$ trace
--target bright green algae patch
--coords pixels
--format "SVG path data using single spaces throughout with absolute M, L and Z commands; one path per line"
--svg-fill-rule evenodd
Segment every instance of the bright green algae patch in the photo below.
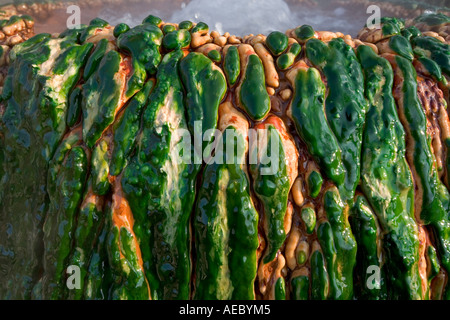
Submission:
M 421 35 L 421 31 L 418 28 L 414 26 L 409 26 L 411 27 L 406 28 L 401 31 L 401 35 L 403 36 L 409 41 L 414 37 L 419 36 Z
M 57 151 L 54 158 L 50 163 L 49 175 L 47 188 L 50 200 L 47 216 L 43 226 L 44 240 L 44 273 L 40 280 L 35 286 L 33 290 L 33 296 L 48 299 L 58 299 L 62 297 L 66 284 L 64 280 L 68 259 L 71 251 L 73 238 L 72 237 L 76 222 L 75 217 L 83 196 L 83 189 L 88 170 L 87 157 L 84 150 L 81 146 L 75 146 L 71 148 L 63 144 L 62 148 Z
M 143 89 L 137 93 L 136 93 L 122 114 L 121 113 L 114 123 L 112 129 L 114 133 L 113 145 L 114 144 L 109 166 L 111 175 L 116 176 L 120 174 L 125 166 L 127 165 L 131 154 L 135 147 L 138 132 L 140 127 L 143 110 L 150 95 L 150 93 L 154 86 L 154 82 L 150 80 L 145 84 Z
M 173 50 L 180 49 L 186 47 L 190 44 L 191 40 L 191 35 L 188 30 L 182 29 L 178 30 L 175 30 L 165 35 L 162 42 L 162 46 L 167 50 Z
M 132 62 L 132 73 L 127 82 L 127 88 L 125 94 L 127 99 L 142 88 L 146 79 L 147 75 L 152 75 L 156 73 L 158 65 L 161 60 L 161 55 L 159 50 L 163 37 L 163 33 L 158 27 L 148 23 L 144 23 L 133 28 L 119 35 L 117 39 L 117 46 L 121 49 L 131 54 Z
M 130 30 L 130 28 L 127 24 L 123 23 L 119 23 L 114 27 L 113 34 L 116 38 L 123 33 L 124 33 Z
M 447 81 L 445 77 L 443 76 L 442 71 L 439 65 L 434 61 L 424 56 L 421 56 L 417 58 L 417 60 L 426 70 L 432 78 L 436 81 L 440 82 L 445 85 L 447 85 Z
M 92 278 L 96 273 L 92 270 L 91 265 L 95 264 L 95 258 L 96 254 L 95 245 L 101 242 L 101 227 L 104 222 L 103 205 L 103 198 L 93 194 L 92 186 L 88 185 L 82 202 L 80 206 L 73 238 L 74 238 L 74 244 L 67 265 L 74 265 L 80 267 L 80 289 L 74 290 L 67 290 L 64 298 L 76 300 L 89 297 L 83 295 L 86 287 L 87 288 L 89 283 L 88 278 Z M 108 283 L 107 279 L 103 278 L 104 283 Z
M 176 131 L 181 129 L 187 131 L 187 126 L 181 81 L 178 74 L 178 69 L 183 53 L 178 50 L 165 55 L 158 69 L 155 86 L 148 99 L 148 105 L 143 113 L 142 130 L 137 139 L 137 148 L 127 167 L 123 171 L 122 184 L 123 190 L 131 208 L 135 220 L 134 231 L 139 242 L 146 276 L 150 286 L 152 299 L 189 299 L 189 292 L 191 261 L 189 252 L 190 246 L 189 219 L 195 195 L 195 182 L 196 172 L 193 165 L 179 160 L 179 148 L 184 138 Z
M 420 181 L 423 195 L 420 211 L 415 213 L 427 224 L 446 218 L 447 220 L 448 206 L 440 196 L 439 190 L 441 183 L 437 175 L 436 169 L 433 163 L 434 159 L 431 150 L 431 143 L 430 139 L 426 134 L 426 118 L 424 112 L 417 95 L 417 90 L 416 73 L 412 64 L 404 58 L 397 56 L 395 60 L 400 70 L 403 79 L 403 85 L 404 109 L 405 119 L 410 129 L 414 143 L 413 154 L 413 165 L 417 173 L 417 177 Z
M 362 66 L 364 74 L 365 93 L 369 106 L 367 114 L 363 141 L 361 171 L 362 188 L 377 217 L 385 236 L 384 245 L 387 254 L 386 263 L 387 270 L 386 274 L 389 278 L 391 298 L 417 298 L 421 297 L 420 286 L 420 280 L 418 271 L 419 253 L 418 232 L 414 218 L 414 191 L 412 175 L 406 160 L 405 139 L 405 133 L 398 116 L 395 102 L 392 92 L 394 75 L 391 66 L 387 60 L 375 54 L 373 50 L 366 46 L 360 46 L 357 51 L 358 58 Z M 355 223 L 365 221 L 363 215 L 361 204 L 356 203 Z M 364 291 L 360 293 L 369 298 L 375 298 L 373 290 L 368 293 Z
M 405 23 L 403 19 L 388 17 L 382 17 L 380 23 L 381 21 L 382 27 L 382 32 L 384 37 L 400 34 L 401 30 L 405 27 Z
M 323 251 L 324 257 L 329 278 L 329 292 L 328 299 L 333 300 L 347 300 L 353 298 L 353 272 L 356 262 L 356 252 L 357 246 L 348 219 L 348 208 L 340 198 L 339 193 L 336 189 L 330 189 L 325 192 L 323 199 L 323 204 L 328 220 L 319 224 L 317 231 L 317 236 Z
M 77 122 L 81 114 L 81 89 L 78 87 L 74 89 L 70 95 L 69 99 L 69 103 L 66 122 L 67 126 L 71 127 L 75 125 Z
M 275 300 L 286 300 L 286 288 L 285 281 L 283 277 L 281 277 L 276 281 L 274 291 L 275 289 Z
M 182 82 L 186 91 L 186 115 L 189 129 L 194 138 L 194 142 L 197 141 L 204 142 L 194 146 L 195 150 L 193 162 L 197 165 L 201 163 L 203 153 L 210 151 L 206 149 L 214 137 L 214 130 L 217 126 L 219 104 L 224 97 L 227 89 L 227 84 L 223 73 L 213 64 L 211 60 L 200 53 L 191 52 L 181 61 L 179 69 Z
M 395 97 L 400 106 L 400 109 L 403 114 L 404 124 L 409 128 L 411 145 L 408 158 L 417 184 L 416 209 L 415 214 L 425 225 L 429 225 L 433 231 L 436 242 L 437 248 L 440 254 L 441 262 L 445 270 L 449 273 L 450 267 L 450 249 L 449 194 L 446 188 L 440 180 L 437 173 L 434 156 L 431 150 L 431 139 L 426 133 L 427 124 L 425 114 L 417 95 L 417 77 L 416 72 L 411 62 L 399 56 L 390 57 L 390 61 L 398 70 L 397 76 L 401 76 L 403 80 L 401 89 Z M 418 198 L 422 202 L 417 202 Z M 447 294 L 450 292 L 447 288 Z
M 292 119 L 295 125 L 296 130 L 308 147 L 309 151 L 322 167 L 327 177 L 337 185 L 343 185 L 345 170 L 341 156 L 342 152 L 335 136 L 328 124 L 325 112 L 324 102 L 325 98 L 325 86 L 322 81 L 318 70 L 314 68 L 305 69 L 301 68 L 291 81 L 294 89 L 293 98 L 287 113 Z
M 109 224 L 107 218 L 105 222 L 100 229 L 97 240 L 91 248 L 92 252 L 87 270 L 87 275 L 83 282 L 84 282 L 84 287 L 82 287 L 83 298 L 89 300 L 94 300 L 107 299 L 112 280 L 111 269 L 108 261 L 106 244 L 106 240 L 109 229 Z
M 279 69 L 284 70 L 292 66 L 297 56 L 301 53 L 301 47 L 298 43 L 294 43 L 289 46 L 289 47 L 286 52 L 282 54 L 277 58 L 276 63 Z
M 298 277 L 294 277 L 291 281 L 291 289 L 292 287 L 291 293 L 292 291 L 291 298 L 293 300 L 308 300 L 309 296 L 309 288 L 310 284 L 309 277 L 307 276 L 296 276 Z
M 96 145 L 93 149 L 91 160 L 91 169 L 90 180 L 92 184 L 94 193 L 98 195 L 104 195 L 108 192 L 109 188 L 109 182 L 108 178 L 109 172 L 109 160 L 108 143 L 106 138 L 102 138 Z
M 313 198 L 316 198 L 319 194 L 323 183 L 323 179 L 321 175 L 318 171 L 314 170 L 312 171 L 311 171 L 307 177 L 307 183 L 309 195 Z
M 122 59 L 119 53 L 115 51 L 109 51 L 102 59 L 97 69 L 83 86 L 82 108 L 83 116 L 83 138 L 88 147 L 92 148 L 101 136 L 103 132 L 114 120 L 115 114 L 120 102 L 123 84 L 118 76 Z
M 238 98 L 244 110 L 253 120 L 258 121 L 264 119 L 270 110 L 270 99 L 266 89 L 264 69 L 260 58 L 255 54 L 251 54 L 248 58 L 247 66 L 242 76 Z
M 283 33 L 278 31 L 274 31 L 269 34 L 266 39 L 266 45 L 269 49 L 272 54 L 276 56 L 280 55 L 282 53 L 287 49 L 288 45 L 288 37 Z
M 307 25 L 303 25 L 301 26 L 296 28 L 294 32 L 296 37 L 301 41 L 305 41 L 311 38 L 315 35 L 315 31 L 314 30 L 311 26 Z
M 93 73 L 97 70 L 99 65 L 102 60 L 108 49 L 108 40 L 106 39 L 101 39 L 96 45 L 94 50 L 88 59 L 83 73 L 83 80 L 85 81 L 90 78 Z
M 360 177 L 360 157 L 362 141 L 362 134 L 367 106 L 367 102 L 364 98 L 364 82 L 361 67 L 352 48 L 339 38 L 331 40 L 328 44 L 316 39 L 310 39 L 306 44 L 306 56 L 312 63 L 322 71 L 326 78 L 329 91 L 325 103 L 326 118 L 330 127 L 338 142 L 342 152 L 342 162 L 345 169 L 345 176 L 344 183 L 337 184 L 343 201 L 349 201 L 353 200 L 353 196 Z
M 258 164 L 252 164 L 248 167 L 253 178 L 253 189 L 263 205 L 264 211 L 264 228 L 267 234 L 267 247 L 264 255 L 263 262 L 268 263 L 273 260 L 286 238 L 284 227 L 284 220 L 287 207 L 290 188 L 290 184 L 286 162 L 286 156 L 283 144 L 280 135 L 275 127 L 269 124 L 262 130 L 267 130 L 267 143 L 263 150 L 254 149 L 253 152 L 260 152 L 267 158 L 259 159 Z M 271 159 L 276 159 L 277 163 L 272 163 Z M 276 171 L 266 173 L 263 171 L 274 170 Z M 278 156 L 272 155 L 278 150 Z
M 109 299 L 118 300 L 147 300 L 151 297 L 144 272 L 139 264 L 138 249 L 134 234 L 127 228 L 123 226 L 117 226 L 110 222 L 109 224 L 111 229 L 107 235 L 106 241 L 108 256 L 108 260 L 110 263 L 113 282 L 109 292 Z M 107 216 L 110 221 L 113 220 L 111 207 L 107 211 Z
M 330 283 L 325 261 L 324 256 L 321 251 L 317 250 L 312 252 L 310 259 L 311 277 L 311 300 L 326 300 L 328 296 L 330 288 Z
M 254 299 L 254 284 L 257 268 L 256 251 L 259 245 L 258 236 L 258 214 L 252 202 L 250 194 L 250 181 L 244 168 L 246 153 L 237 151 L 232 155 L 225 153 L 216 154 L 216 159 L 223 159 L 222 164 L 208 164 L 205 168 L 196 203 L 196 207 L 193 225 L 195 232 L 195 248 L 197 258 L 195 272 L 195 299 Z M 245 145 L 244 138 L 233 126 L 229 126 L 222 135 L 223 151 L 229 143 L 235 146 Z
M 94 35 L 96 31 L 100 28 L 101 29 L 107 27 L 108 27 L 108 22 L 102 19 L 98 18 L 93 18 L 90 22 L 88 26 L 84 25 L 80 25 L 80 28 L 68 29 L 62 33 L 64 34 L 65 33 L 74 35 L 81 43 L 85 42 L 88 38 Z
M 414 53 L 419 56 L 423 56 L 428 58 L 436 62 L 440 67 L 443 73 L 450 76 L 450 47 L 447 43 L 443 43 L 437 39 L 433 37 L 426 36 L 424 37 L 420 36 L 418 37 L 412 38 L 411 42 L 414 50 Z
M 412 48 L 410 43 L 407 38 L 401 35 L 395 35 L 389 38 L 389 47 L 397 54 L 407 59 L 412 61 L 414 57 Z
M 355 298 L 366 300 L 383 300 L 388 299 L 386 283 L 386 271 L 383 264 L 384 263 L 380 246 L 382 230 L 379 227 L 376 215 L 372 211 L 366 199 L 361 195 L 357 195 L 354 205 L 351 212 L 350 221 L 353 233 L 358 246 L 357 255 L 357 262 L 355 268 L 354 275 L 355 283 L 360 283 L 355 289 Z M 387 259 L 387 264 L 391 263 Z
M 301 210 L 301 218 L 305 225 L 307 234 L 313 234 L 316 224 L 316 214 L 313 208 L 309 207 L 303 207 Z
M 152 292 L 152 299 L 188 299 L 190 292 L 190 239 L 189 222 L 195 195 L 195 182 L 201 163 L 192 163 L 194 159 L 185 157 L 194 155 L 189 131 L 193 134 L 202 134 L 216 128 L 219 104 L 225 94 L 226 82 L 224 75 L 216 68 L 208 58 L 201 54 L 192 53 L 183 59 L 183 51 L 177 50 L 165 55 L 158 69 L 156 80 L 144 111 L 140 111 L 147 95 L 137 94 L 125 111 L 114 129 L 116 135 L 130 134 L 127 128 L 137 132 L 140 118 L 135 112 L 143 112 L 142 128 L 135 142 L 133 137 L 113 153 L 114 174 L 118 174 L 123 168 L 126 154 L 131 154 L 135 143 L 137 149 L 128 166 L 124 169 L 122 185 L 135 219 L 134 231 L 140 243 L 146 276 Z M 184 101 L 183 83 L 189 93 Z M 153 85 L 150 81 L 148 86 L 143 89 L 149 91 Z M 194 127 L 198 123 L 202 124 L 200 128 Z
M 228 81 L 229 85 L 232 86 L 235 84 L 240 73 L 240 59 L 238 50 L 236 46 L 230 46 L 225 55 L 224 60 L 223 69 Z

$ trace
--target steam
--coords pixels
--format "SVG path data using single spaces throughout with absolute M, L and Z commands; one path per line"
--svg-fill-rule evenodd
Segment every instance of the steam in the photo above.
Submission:
M 365 23 L 368 15 L 364 12 L 355 12 L 347 7 L 340 7 L 328 2 L 319 2 L 316 6 L 312 6 L 293 3 L 289 5 L 284 0 L 194 0 L 181 3 L 173 0 L 165 1 L 165 7 L 156 9 L 150 0 L 138 2 L 130 2 L 122 9 L 104 7 L 98 15 L 113 25 L 123 21 L 131 26 L 139 24 L 147 15 L 151 14 L 161 17 L 164 21 L 176 23 L 186 20 L 197 22 L 203 21 L 209 25 L 211 30 L 216 30 L 222 34 L 227 31 L 238 36 L 249 34 L 267 34 L 274 30 L 283 31 L 305 24 L 309 24 L 317 30 L 339 31 L 355 36 L 360 29 Z

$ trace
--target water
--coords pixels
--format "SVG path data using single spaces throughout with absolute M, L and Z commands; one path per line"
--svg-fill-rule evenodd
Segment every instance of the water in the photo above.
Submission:
M 308 24 L 319 30 L 324 30 L 339 31 L 346 33 L 356 34 L 365 23 L 365 12 L 360 13 L 360 19 L 351 19 L 352 23 L 349 23 L 349 11 L 341 6 L 330 10 L 329 6 L 324 6 L 318 5 L 313 7 L 292 4 L 289 6 L 284 0 L 218 0 L 214 1 L 208 0 L 193 0 L 172 15 L 170 20 L 175 22 L 187 19 L 197 22 L 202 21 L 206 22 L 211 28 L 223 33 L 227 31 L 233 34 L 242 36 L 251 33 L 256 34 L 260 33 L 267 34 L 274 30 L 283 31 L 304 24 Z
M 170 20 L 173 21 L 181 21 L 186 19 L 197 22 L 202 21 L 207 23 L 211 28 L 216 30 L 222 34 L 228 31 L 231 34 L 241 35 L 240 36 L 252 33 L 255 34 L 261 33 L 266 34 L 274 30 L 285 30 L 293 27 L 296 23 L 296 14 L 292 12 L 287 4 L 282 0 L 218 0 L 214 1 L 208 0 L 193 0 L 186 5 L 183 9 L 174 12 Z
M 166 22 L 178 23 L 184 20 L 190 20 L 196 22 L 203 21 L 209 25 L 211 31 L 216 30 L 221 33 L 228 32 L 240 36 L 252 33 L 256 34 L 260 33 L 267 34 L 274 30 L 283 31 L 305 24 L 309 24 L 317 30 L 338 31 L 355 36 L 364 25 L 369 16 L 364 6 L 338 6 L 335 1 L 311 1 L 311 4 L 300 3 L 296 0 L 183 0 L 142 0 L 127 1 L 105 5 L 100 8 L 81 8 L 81 23 L 88 23 L 92 19 L 98 16 L 113 25 L 123 22 L 133 26 L 139 24 L 147 15 L 152 14 L 160 17 Z M 65 10 L 59 10 L 54 12 L 52 16 L 45 21 L 37 22 L 35 31 L 42 32 L 62 32 L 65 28 L 65 23 L 68 16 Z
M 356 35 L 367 19 L 366 12 L 354 13 L 343 7 L 334 7 L 319 5 L 313 7 L 296 4 L 289 5 L 283 0 L 194 0 L 187 2 L 183 2 L 172 5 L 169 0 L 164 8 L 156 8 L 149 2 L 136 4 L 130 3 L 123 11 L 116 8 L 103 8 L 97 15 L 113 25 L 123 21 L 131 26 L 139 24 L 149 13 L 160 17 L 166 22 L 178 23 L 184 20 L 190 20 L 196 22 L 202 21 L 208 24 L 211 30 L 216 30 L 222 34 L 226 32 L 240 36 L 252 33 L 256 34 L 260 33 L 267 34 L 275 30 L 283 31 L 304 24 L 308 24 L 319 30 L 342 31 L 340 32 Z

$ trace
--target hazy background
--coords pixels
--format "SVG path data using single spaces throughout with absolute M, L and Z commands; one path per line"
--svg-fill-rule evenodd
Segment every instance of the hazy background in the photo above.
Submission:
M 450 7 L 450 0 L 408 1 L 404 0 L 388 1 L 369 1 L 365 3 L 341 0 L 214 0 L 105 0 L 99 5 L 92 5 L 93 1 L 80 0 L 82 23 L 87 23 L 93 18 L 97 16 L 106 20 L 113 25 L 123 21 L 131 26 L 139 24 L 147 15 L 152 14 L 161 17 L 164 21 L 177 23 L 186 20 L 206 22 L 210 26 L 210 30 L 216 30 L 222 33 L 227 31 L 233 34 L 240 35 L 261 33 L 266 34 L 275 30 L 283 31 L 304 24 L 312 25 L 315 29 L 320 30 L 338 31 L 355 36 L 365 23 L 370 14 L 366 13 L 367 5 L 372 4 L 380 4 L 381 16 L 413 17 L 425 9 L 431 12 L 443 7 Z M 65 22 L 69 16 L 63 7 L 53 11 L 50 16 L 36 22 L 36 32 L 62 32 L 65 28 Z M 50 2 L 39 0 L 19 0 L 14 3 Z M 0 4 L 12 3 L 12 0 L 0 0 Z M 83 4 L 89 1 L 90 5 Z

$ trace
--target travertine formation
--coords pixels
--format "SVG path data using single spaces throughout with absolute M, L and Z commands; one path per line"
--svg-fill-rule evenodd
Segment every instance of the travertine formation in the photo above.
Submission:
M 338 32 L 318 31 L 306 25 L 285 31 L 241 37 L 210 31 L 206 23 L 166 23 L 151 15 L 133 29 L 123 23 L 113 27 L 101 19 L 57 35 L 39 34 L 31 38 L 33 23 L 28 16 L 14 16 L 2 24 L 4 51 L 1 62 L 5 77 L 0 100 L 0 268 L 4 281 L 0 281 L 0 298 L 103 299 L 450 299 L 450 218 L 449 171 L 450 123 L 448 114 L 450 65 L 449 29 L 450 18 L 442 14 L 427 14 L 407 22 L 394 18 L 383 18 L 380 28 L 363 28 L 356 39 Z M 66 284 L 75 265 L 81 269 L 81 289 L 69 289 Z M 252 161 L 253 154 L 270 156 Z M 278 169 L 270 174 L 264 174 L 273 165 Z M 189 142 L 182 156 L 179 147 Z

